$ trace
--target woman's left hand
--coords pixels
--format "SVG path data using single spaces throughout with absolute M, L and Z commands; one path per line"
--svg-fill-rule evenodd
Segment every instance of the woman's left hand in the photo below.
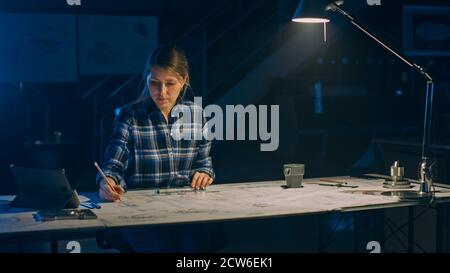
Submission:
M 200 172 L 196 172 L 193 177 L 191 183 L 191 187 L 195 189 L 204 189 L 211 184 L 212 184 L 213 180 L 207 173 Z

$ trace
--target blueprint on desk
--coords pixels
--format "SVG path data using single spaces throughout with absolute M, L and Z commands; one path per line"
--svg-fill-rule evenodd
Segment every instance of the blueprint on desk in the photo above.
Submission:
M 178 189 L 161 189 L 158 194 L 155 190 L 147 190 L 131 191 L 125 194 L 121 202 L 108 203 L 102 204 L 102 209 L 96 212 L 106 226 L 124 226 L 197 222 L 220 220 L 232 220 L 307 214 L 331 211 L 340 211 L 346 208 L 359 208 L 367 206 L 385 205 L 390 204 L 394 206 L 401 205 L 399 200 L 395 197 L 378 194 L 363 194 L 363 192 L 381 192 L 387 190 L 382 187 L 383 180 L 373 180 L 354 178 L 346 178 L 348 184 L 357 185 L 357 189 L 324 186 L 307 182 L 314 182 L 314 179 L 306 180 L 303 188 L 284 188 L 285 181 L 273 181 L 227 184 L 218 184 L 209 186 L 206 191 L 196 191 L 188 188 Z M 450 192 L 440 194 L 445 196 L 450 197 Z
M 99 218 L 90 220 L 63 220 L 44 222 L 36 221 L 34 216 L 36 212 L 31 210 L 10 208 L 8 204 L 15 196 L 0 196 L 0 235 L 10 233 L 61 230 L 74 230 L 99 229 L 113 227 L 140 226 L 162 224 L 172 224 L 202 222 L 251 219 L 312 214 L 335 211 L 367 210 L 378 208 L 389 208 L 415 205 L 418 203 L 401 201 L 397 197 L 380 194 L 389 190 L 382 187 L 384 180 L 341 177 L 336 179 L 356 188 L 328 186 L 320 185 L 321 179 L 305 179 L 302 188 L 284 188 L 285 181 L 269 181 L 242 183 L 220 184 L 213 184 L 205 190 L 197 191 L 190 188 L 180 188 L 137 190 L 127 191 L 120 202 L 107 202 L 101 203 L 101 208 L 93 211 Z M 436 201 L 441 202 L 450 202 L 450 190 L 446 188 L 436 187 Z M 95 202 L 98 198 L 98 192 L 79 193 L 81 201 L 91 200 Z M 417 184 L 410 190 L 417 190 Z

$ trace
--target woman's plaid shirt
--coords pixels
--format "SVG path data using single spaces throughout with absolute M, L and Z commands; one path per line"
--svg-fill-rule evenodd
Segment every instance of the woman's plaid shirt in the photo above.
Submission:
M 207 173 L 214 179 L 215 175 L 210 154 L 211 142 L 203 138 L 201 140 L 187 139 L 176 140 L 171 136 L 172 126 L 179 118 L 170 116 L 167 123 L 162 114 L 151 99 L 146 102 L 142 102 L 122 109 L 114 122 L 112 136 L 105 153 L 102 168 L 105 174 L 115 180 L 117 184 L 130 188 L 139 188 L 173 186 L 180 186 L 187 185 L 196 171 Z M 202 108 L 189 101 L 181 101 L 176 106 L 189 107 L 192 113 L 201 113 Z M 192 123 L 182 125 L 184 130 L 186 126 L 199 129 L 201 133 L 206 119 L 200 118 L 201 125 L 191 116 Z M 97 175 L 97 182 L 101 180 L 101 176 Z

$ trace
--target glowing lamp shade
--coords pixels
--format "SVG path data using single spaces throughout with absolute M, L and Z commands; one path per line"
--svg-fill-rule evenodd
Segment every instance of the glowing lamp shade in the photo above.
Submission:
M 304 23 L 326 23 L 330 22 L 326 14 L 325 7 L 330 1 L 316 0 L 301 0 L 296 10 L 292 19 L 293 22 Z

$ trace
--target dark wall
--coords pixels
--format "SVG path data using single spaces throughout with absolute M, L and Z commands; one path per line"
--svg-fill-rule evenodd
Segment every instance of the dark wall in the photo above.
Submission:
M 335 42 L 333 47 L 323 47 L 316 56 L 311 56 L 306 69 L 299 69 L 281 79 L 271 79 L 275 87 L 259 104 L 277 104 L 280 90 L 295 99 L 298 128 L 303 131 L 324 130 L 328 132 L 326 155 L 321 154 L 324 144 L 319 135 L 303 135 L 295 148 L 299 150 L 294 157 L 288 157 L 275 153 L 259 153 L 259 142 L 244 142 L 228 143 L 212 150 L 219 179 L 223 181 L 236 181 L 281 178 L 280 166 L 287 161 L 302 161 L 311 166 L 308 176 L 345 174 L 349 172 L 353 163 L 361 157 L 375 137 L 420 137 L 424 81 L 419 76 L 356 30 L 352 28 L 341 18 L 336 18 L 335 27 L 346 30 L 337 37 L 330 33 L 330 40 Z M 11 193 L 17 190 L 8 168 L 10 163 L 66 168 L 70 179 L 79 189 L 94 189 L 92 161 L 100 159 L 100 153 L 108 138 L 114 116 L 114 108 L 120 106 L 133 99 L 138 91 L 138 81 L 111 99 L 107 98 L 108 94 L 126 81 L 131 75 L 118 75 L 109 80 L 86 99 L 83 95 L 107 75 L 89 76 L 80 75 L 77 83 L 24 83 L 22 87 L 17 83 L 0 83 L 0 142 L 1 155 L 0 162 L 0 193 Z M 0 12 L 34 12 L 145 15 L 159 16 L 161 36 L 161 41 L 168 41 L 168 30 L 181 33 L 192 26 L 219 2 L 217 1 L 160 1 L 154 5 L 144 5 L 144 1 L 90 1 L 84 1 L 85 6 L 69 10 L 65 3 L 50 1 L 0 1 Z M 350 10 L 363 10 L 358 18 L 400 50 L 402 37 L 402 4 L 449 5 L 448 1 L 382 1 L 381 7 L 370 7 L 363 1 L 345 1 Z M 437 80 L 436 91 L 435 140 L 448 141 L 449 131 L 449 57 L 425 57 L 412 58 L 430 70 Z M 314 113 L 314 96 L 310 88 L 319 80 L 323 85 L 323 115 Z M 62 133 L 60 145 L 53 145 L 55 130 Z M 220 26 L 216 21 L 215 29 L 219 30 L 228 26 L 231 22 L 223 20 Z M 187 50 L 188 56 L 193 59 L 198 50 Z M 197 86 L 192 92 L 202 94 Z M 226 68 L 221 68 L 218 72 L 226 73 Z M 245 75 L 244 69 L 236 79 Z M 290 134 L 289 129 L 279 134 Z M 269 53 L 277 49 L 269 47 Z M 254 65 L 262 60 L 256 59 Z M 290 16 L 292 10 L 284 16 Z M 224 50 L 218 46 L 217 51 Z

